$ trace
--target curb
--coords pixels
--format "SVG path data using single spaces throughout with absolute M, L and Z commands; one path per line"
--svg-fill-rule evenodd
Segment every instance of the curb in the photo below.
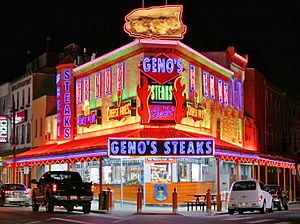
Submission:
M 137 215 L 182 215 L 178 213 L 167 212 L 136 212 L 132 214 Z

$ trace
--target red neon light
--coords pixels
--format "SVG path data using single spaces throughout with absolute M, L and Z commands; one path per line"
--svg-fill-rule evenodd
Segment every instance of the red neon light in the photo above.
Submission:
M 84 80 L 84 101 L 87 100 L 89 100 L 90 96 L 90 94 L 89 89 L 90 91 L 89 83 L 89 79 L 87 76 Z
M 150 122 L 150 110 L 148 101 L 151 94 L 151 88 L 148 83 L 148 79 L 146 77 L 142 76 L 141 77 L 142 84 L 137 87 L 137 95 L 139 96 L 141 104 L 137 109 L 139 115 L 140 115 L 143 124 L 146 124 Z
M 99 72 L 95 74 L 95 98 L 100 98 L 101 96 L 101 73 Z
M 112 79 L 111 70 L 111 66 L 109 69 L 108 67 L 105 71 L 105 94 L 110 94 L 112 91 Z
M 77 80 L 76 83 L 76 103 L 78 104 L 82 103 L 82 80 Z
M 182 75 L 175 80 L 174 85 L 173 93 L 176 101 L 175 112 L 175 119 L 176 123 L 180 124 L 182 119 L 182 118 L 186 117 L 187 111 L 187 109 L 185 105 L 186 99 L 186 93 L 184 93 L 185 85 L 182 85 L 181 82 L 183 78 Z
M 117 88 L 118 90 L 122 90 L 124 87 L 124 63 L 120 63 L 119 65 L 118 63 L 117 70 Z
M 194 65 L 190 64 L 189 69 L 189 73 L 190 87 L 190 91 L 193 91 L 191 92 L 195 91 L 196 87 L 196 70 Z

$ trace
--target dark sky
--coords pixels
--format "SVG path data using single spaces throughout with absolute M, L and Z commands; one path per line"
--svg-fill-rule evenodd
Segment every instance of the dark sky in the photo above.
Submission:
M 248 67 L 254 67 L 264 74 L 269 80 L 278 85 L 287 85 L 289 89 L 296 88 L 300 82 L 300 40 L 299 36 L 300 24 L 299 14 L 300 8 L 300 2 L 296 0 L 274 1 L 267 0 L 237 1 L 225 0 L 221 1 L 211 0 L 168 0 L 168 4 L 180 4 L 184 5 L 183 14 L 183 21 L 188 28 L 185 37 L 182 42 L 199 51 L 224 51 L 229 46 L 234 46 L 239 55 L 248 54 L 249 58 Z M 20 1 L 10 0 L 0 2 L 0 62 L 1 84 L 24 74 L 26 61 L 45 52 L 47 44 L 46 38 L 51 37 L 48 46 L 51 51 L 62 51 L 64 47 L 71 43 L 76 43 L 83 47 L 89 48 L 104 54 L 134 40 L 123 31 L 124 17 L 132 10 L 142 6 L 142 0 L 64 0 Z M 144 0 L 146 7 L 165 4 L 165 0 Z

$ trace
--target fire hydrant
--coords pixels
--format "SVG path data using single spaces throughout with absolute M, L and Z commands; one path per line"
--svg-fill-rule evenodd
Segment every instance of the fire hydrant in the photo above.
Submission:
M 211 212 L 211 192 L 210 191 L 212 190 L 208 189 L 206 195 L 206 210 L 207 212 Z

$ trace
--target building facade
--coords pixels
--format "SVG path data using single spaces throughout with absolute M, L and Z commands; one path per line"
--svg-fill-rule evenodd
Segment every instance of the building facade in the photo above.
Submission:
M 200 53 L 171 36 L 164 39 L 139 38 L 115 50 L 76 67 L 73 61 L 66 58 L 57 66 L 56 85 L 56 117 L 49 116 L 45 119 L 49 122 L 56 119 L 56 131 L 53 131 L 53 125 L 49 125 L 54 134 L 49 136 L 56 136 L 56 141 L 50 140 L 44 145 L 18 155 L 14 164 L 12 160 L 6 160 L 6 166 L 10 169 L 15 165 L 19 168 L 30 167 L 31 178 L 39 178 L 46 170 L 75 170 L 81 173 L 84 180 L 94 182 L 98 193 L 109 187 L 114 191 L 114 199 L 123 203 L 136 201 L 136 191 L 141 188 L 144 194 L 143 199 L 145 205 L 166 205 L 171 203 L 174 188 L 178 190 L 180 204 L 187 200 L 187 194 L 204 193 L 209 189 L 217 194 L 218 208 L 234 180 L 254 178 L 263 179 L 268 183 L 269 170 L 273 169 L 282 170 L 284 183 L 289 182 L 290 192 L 295 192 L 295 187 L 291 188 L 296 179 L 285 179 L 295 167 L 295 160 L 271 155 L 263 148 L 265 140 L 259 139 L 261 134 L 265 137 L 266 116 L 261 114 L 259 104 L 266 105 L 263 97 L 259 103 L 251 97 L 257 97 L 255 90 L 245 91 L 246 67 L 249 58 L 239 55 L 232 47 L 219 54 Z M 256 81 L 252 79 L 246 88 L 252 88 Z M 262 131 L 256 123 L 262 117 Z

